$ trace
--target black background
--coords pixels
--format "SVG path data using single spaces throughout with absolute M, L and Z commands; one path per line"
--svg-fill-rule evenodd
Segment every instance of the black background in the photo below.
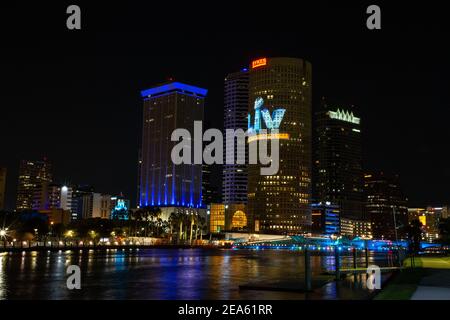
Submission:
M 410 1 L 372 2 L 315 1 L 237 2 L 124 2 L 117 4 L 102 2 L 40 3 L 1 4 L 0 13 L 0 109 L 0 164 L 8 167 L 7 206 L 13 209 L 19 160 L 47 157 L 53 162 L 56 182 L 86 183 L 94 185 L 97 192 L 114 193 L 122 192 L 135 201 L 137 173 L 137 151 L 140 139 L 142 101 L 139 94 L 141 90 L 172 78 L 209 89 L 206 107 L 206 118 L 215 127 L 221 128 L 223 120 L 223 80 L 226 75 L 248 65 L 250 60 L 263 56 L 290 56 L 304 58 L 312 62 L 314 108 L 322 95 L 341 105 L 355 104 L 362 112 L 364 168 L 398 172 L 411 205 L 437 205 L 450 203 L 450 196 L 447 186 L 450 176 L 450 164 L 447 154 L 449 135 L 448 125 L 450 97 L 448 34 L 446 29 L 445 3 L 441 1 L 414 3 Z M 79 4 L 82 11 L 82 31 L 66 30 L 67 4 Z M 366 9 L 369 4 L 379 4 L 382 14 L 382 30 L 366 29 Z M 220 167 L 214 167 L 215 182 L 220 188 Z
M 416 319 L 423 319 L 429 316 L 430 309 L 441 310 L 447 306 L 448 301 L 324 301 L 284 301 L 280 300 L 266 301 L 161 301 L 155 300 L 151 301 L 41 301 L 0 301 L 3 312 L 15 310 L 15 314 L 19 314 L 24 317 L 39 317 L 37 310 L 45 310 L 49 313 L 59 314 L 66 319 L 78 319 L 82 317 L 103 319 L 140 317 L 172 319 L 292 319 L 309 319 L 313 318 L 326 319 L 353 319 L 357 318 L 374 319 L 392 318 L 396 316 L 403 317 L 412 317 Z M 208 318 L 201 316 L 184 316 L 178 314 L 179 308 L 183 308 L 187 304 L 193 307 L 197 306 L 210 307 L 221 310 L 223 305 L 251 305 L 268 304 L 272 305 L 273 314 L 265 316 L 245 315 L 222 315 L 219 311 Z

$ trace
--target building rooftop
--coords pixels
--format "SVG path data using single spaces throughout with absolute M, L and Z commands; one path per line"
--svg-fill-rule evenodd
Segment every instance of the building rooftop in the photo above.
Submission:
M 198 87 L 178 82 L 173 82 L 165 84 L 159 86 L 141 91 L 141 97 L 147 97 L 157 95 L 174 91 L 178 91 L 185 92 L 189 94 L 194 94 L 202 97 L 206 96 L 208 90 Z

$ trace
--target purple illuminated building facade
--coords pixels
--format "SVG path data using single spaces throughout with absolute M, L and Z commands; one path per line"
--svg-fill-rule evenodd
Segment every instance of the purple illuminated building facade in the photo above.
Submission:
M 171 150 L 178 142 L 171 142 L 171 135 L 174 130 L 183 128 L 189 131 L 192 138 L 194 137 L 194 121 L 203 121 L 204 109 L 204 101 L 208 90 L 178 82 L 171 82 L 140 92 L 143 99 L 143 127 L 139 166 L 138 204 L 140 207 L 149 206 L 198 208 L 202 207 L 202 164 L 185 164 L 175 165 L 171 159 Z M 190 159 L 194 159 L 192 153 Z

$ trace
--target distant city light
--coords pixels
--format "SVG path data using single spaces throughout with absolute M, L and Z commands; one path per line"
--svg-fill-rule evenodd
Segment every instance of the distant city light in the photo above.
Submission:
M 339 120 L 356 124 L 360 124 L 360 118 L 354 116 L 353 112 L 344 111 L 344 110 L 337 109 L 337 111 L 328 111 L 328 114 L 330 118 Z
M 267 64 L 267 58 L 263 58 L 259 59 L 252 61 L 252 69 L 259 67 L 264 66 Z

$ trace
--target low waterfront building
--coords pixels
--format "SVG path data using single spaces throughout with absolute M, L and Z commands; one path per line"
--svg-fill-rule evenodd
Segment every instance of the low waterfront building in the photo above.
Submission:
M 226 231 L 248 231 L 248 222 L 246 212 L 246 204 L 231 204 L 213 203 L 208 206 L 209 218 L 209 226 L 210 232 L 215 233 Z
M 70 223 L 71 219 L 71 213 L 69 210 L 65 210 L 60 208 L 50 208 L 52 209 L 42 210 L 37 211 L 42 214 L 45 214 L 48 218 L 48 220 L 51 225 L 60 224 L 67 225 Z
M 220 203 L 211 203 L 209 206 L 208 210 L 209 214 L 209 231 L 212 233 L 220 233 L 220 232 L 225 230 L 225 205 Z
M 77 217 L 81 217 L 83 219 L 96 218 L 109 219 L 111 212 L 111 195 L 92 192 L 80 195 L 76 199 Z
M 110 201 L 111 211 L 111 219 L 114 220 L 128 220 L 129 218 L 129 213 L 128 208 L 130 208 L 130 202 L 127 198 L 126 200 L 121 194 L 121 196 L 115 197 L 111 197 Z
M 331 235 L 334 234 L 336 235 L 340 233 L 340 209 L 339 205 L 336 205 L 329 202 L 321 202 L 317 203 L 312 203 L 312 232 Z

